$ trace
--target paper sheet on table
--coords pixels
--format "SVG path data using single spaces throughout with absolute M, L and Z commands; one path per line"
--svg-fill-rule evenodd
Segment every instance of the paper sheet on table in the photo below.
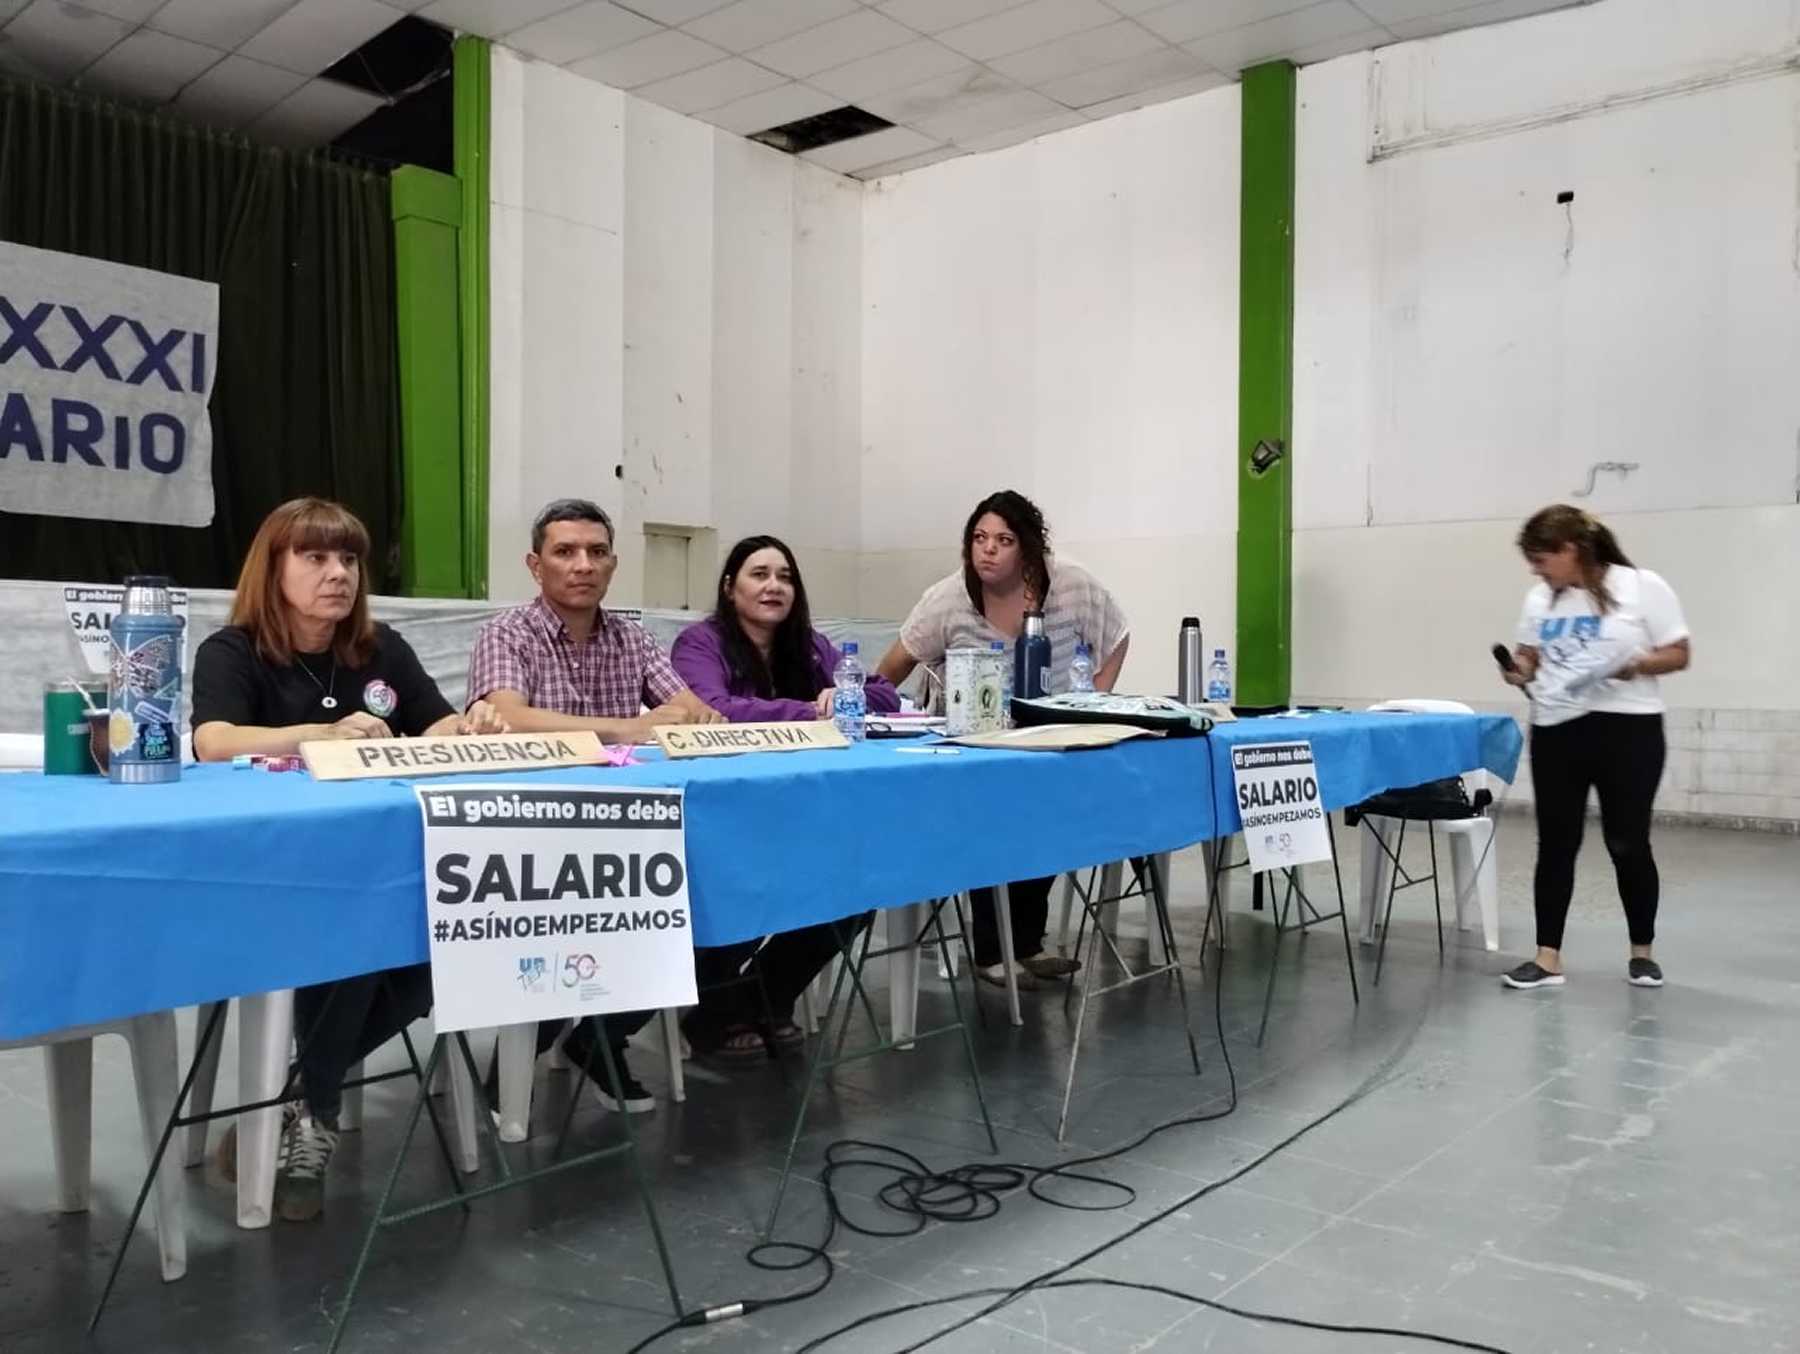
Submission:
M 1108 724 L 1052 724 L 964 735 L 945 740 L 952 743 L 981 748 L 1054 751 L 1106 747 L 1134 738 L 1160 736 L 1152 731 L 1124 725 Z

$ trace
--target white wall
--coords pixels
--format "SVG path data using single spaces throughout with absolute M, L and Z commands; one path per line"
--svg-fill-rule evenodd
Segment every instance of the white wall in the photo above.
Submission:
M 1546 502 L 1579 501 L 1610 522 L 1633 558 L 1668 575 L 1684 599 L 1695 635 L 1695 668 L 1667 685 L 1688 745 L 1673 765 L 1664 807 L 1800 818 L 1800 776 L 1785 782 L 1746 745 L 1716 760 L 1720 712 L 1772 712 L 1771 725 L 1800 732 L 1800 628 L 1793 599 L 1800 572 L 1800 381 L 1800 74 L 1800 12 L 1786 0 L 1694 5 L 1678 0 L 1608 0 L 1596 5 L 1341 59 L 1301 71 L 1297 184 L 1295 687 L 1309 696 L 1440 695 L 1500 704 L 1486 648 L 1510 635 L 1528 578 L 1512 543 L 1519 521 Z M 1570 499 L 1602 459 L 1640 463 L 1629 477 L 1602 474 L 1590 499 Z M 1732 777 L 1750 768 L 1765 779 L 1752 787 Z
M 994 489 L 1013 487 L 1036 500 L 1050 520 L 1058 549 L 1092 568 L 1120 597 L 1134 625 L 1123 689 L 1161 691 L 1172 687 L 1178 618 L 1197 611 L 1210 635 L 1229 645 L 1235 625 L 1235 475 L 1239 102 L 1233 87 L 1153 107 L 998 152 L 957 159 L 871 184 L 865 206 L 863 352 L 862 610 L 876 616 L 902 616 L 926 585 L 955 568 L 961 524 L 976 501 Z
M 816 608 L 831 615 L 854 613 L 859 498 L 861 189 L 859 184 L 579 77 L 496 47 L 492 72 L 491 264 L 490 593 L 497 600 L 529 596 L 532 588 L 523 564 L 532 516 L 551 497 L 582 494 L 601 503 L 618 520 L 621 564 L 611 597 L 626 606 L 640 599 L 644 522 L 711 528 L 721 549 L 751 531 L 780 534 L 799 551 Z

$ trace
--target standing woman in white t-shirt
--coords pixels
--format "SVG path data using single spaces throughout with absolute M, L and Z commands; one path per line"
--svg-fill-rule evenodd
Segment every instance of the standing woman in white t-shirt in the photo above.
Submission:
M 1538 832 L 1535 890 L 1537 956 L 1503 975 L 1505 985 L 1523 989 L 1564 984 L 1561 950 L 1590 787 L 1598 793 L 1604 843 L 1613 861 L 1631 938 L 1627 980 L 1638 986 L 1662 986 L 1663 973 L 1651 955 L 1660 881 L 1650 842 L 1651 815 L 1666 752 L 1658 676 L 1684 670 L 1690 662 L 1689 634 L 1677 596 L 1660 575 L 1633 566 L 1608 528 L 1581 509 L 1559 504 L 1535 513 L 1522 527 L 1517 542 L 1538 580 L 1525 599 L 1510 684 L 1524 688 L 1531 701 L 1531 767 Z

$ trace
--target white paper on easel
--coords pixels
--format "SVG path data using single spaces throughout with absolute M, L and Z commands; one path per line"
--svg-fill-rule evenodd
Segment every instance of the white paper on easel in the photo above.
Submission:
M 540 783 L 428 785 L 416 789 L 424 820 L 426 914 L 435 998 L 434 1023 L 439 1034 L 472 1028 L 691 1004 L 696 1000 L 685 851 L 685 804 L 681 790 Z
M 1235 788 L 1251 869 L 1256 872 L 1293 868 L 1306 863 L 1331 859 L 1331 845 L 1310 741 L 1232 745 L 1231 752 Z

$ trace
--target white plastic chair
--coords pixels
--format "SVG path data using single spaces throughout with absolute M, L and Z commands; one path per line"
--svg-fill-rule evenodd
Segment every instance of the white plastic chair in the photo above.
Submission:
M 112 1034 L 124 1037 L 130 1049 L 147 1164 L 154 1156 L 178 1092 L 178 1056 L 175 1014 L 170 1010 L 113 1022 L 69 1028 L 23 1041 L 0 1043 L 0 1050 L 43 1046 L 57 1182 L 57 1207 L 64 1213 L 87 1212 L 91 1201 L 92 1099 L 92 1044 L 96 1036 Z M 152 1197 L 164 1281 L 178 1280 L 186 1273 L 185 1182 L 182 1171 L 166 1160 L 156 1176 Z
M 1457 929 L 1465 931 L 1474 929 L 1468 906 L 1472 896 L 1476 902 L 1486 951 L 1499 950 L 1497 861 L 1493 841 L 1496 823 L 1489 815 L 1435 822 L 1432 827 L 1444 829 L 1449 847 Z M 1361 942 L 1366 945 L 1376 942 L 1382 902 L 1387 898 L 1393 870 L 1392 852 L 1399 829 L 1398 820 L 1370 815 L 1362 820 L 1380 839 L 1380 844 L 1363 843 L 1360 874 Z M 1372 712 L 1391 711 L 1419 713 L 1474 714 L 1472 708 L 1459 702 L 1428 699 L 1410 699 L 1382 702 L 1369 707 Z M 1462 777 L 1472 796 L 1488 786 L 1485 771 L 1469 770 Z
M 293 990 L 283 989 L 238 999 L 239 1103 L 249 1104 L 278 1097 L 287 1081 L 293 1040 Z M 272 1219 L 276 1153 L 280 1130 L 280 1106 L 238 1114 L 237 1166 L 237 1224 L 244 1229 L 268 1228 Z M 440 1069 L 447 1064 L 452 1106 L 451 1139 L 454 1156 L 462 1172 L 474 1173 L 480 1165 L 475 1115 L 478 1111 L 477 1092 L 459 1055 L 452 1048 L 440 1061 Z M 206 1114 L 212 1107 L 224 1030 L 221 1025 L 196 1073 L 188 1113 Z M 185 1162 L 191 1168 L 205 1162 L 209 1123 L 199 1123 L 189 1126 Z M 340 1128 L 353 1132 L 362 1125 L 361 1088 L 346 1089 Z M 204 1030 L 215 1007 L 208 1005 L 199 1008 L 197 1030 Z M 346 1074 L 349 1081 L 361 1076 L 360 1063 Z
M 524 1142 L 529 1136 L 536 1054 L 536 1024 L 529 1022 L 500 1028 L 495 1031 L 500 1103 L 499 1138 L 506 1143 Z M 668 1073 L 672 1101 L 685 1102 L 685 1079 L 683 1062 L 688 1050 L 679 1027 L 679 1008 L 666 1008 L 651 1023 L 658 1026 Z M 561 1055 L 561 1039 L 547 1054 L 554 1070 L 572 1070 L 574 1065 Z

